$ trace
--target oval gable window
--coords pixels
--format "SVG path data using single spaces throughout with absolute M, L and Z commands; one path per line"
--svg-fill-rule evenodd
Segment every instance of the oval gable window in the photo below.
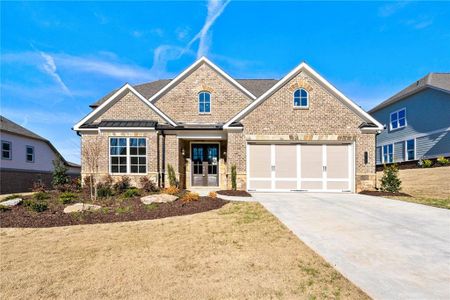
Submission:
M 200 92 L 198 98 L 199 96 L 199 113 L 202 114 L 209 114 L 211 111 L 211 96 L 209 92 L 202 91 L 204 92 Z
M 293 102 L 294 108 L 308 108 L 309 106 L 309 93 L 304 89 L 302 88 L 295 90 L 294 95 Z

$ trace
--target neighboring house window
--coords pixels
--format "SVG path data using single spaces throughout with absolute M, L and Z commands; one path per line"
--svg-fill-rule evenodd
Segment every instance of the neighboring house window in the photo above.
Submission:
M 297 89 L 294 93 L 294 107 L 297 108 L 308 108 L 309 106 L 309 95 L 307 91 L 305 89 L 301 88 L 302 89 Z
M 415 160 L 415 140 L 413 139 L 409 140 L 408 140 L 404 143 L 406 143 L 406 159 L 409 160 Z
M 200 92 L 198 98 L 199 96 L 199 113 L 204 114 L 210 113 L 211 111 L 211 96 L 209 92 Z
M 8 160 L 12 159 L 12 147 L 11 142 L 5 141 L 1 141 L 2 147 L 2 159 L 6 159 Z
M 110 172 L 114 174 L 129 173 L 133 174 L 140 173 L 147 173 L 147 169 L 146 167 L 147 163 L 146 159 L 147 154 L 146 139 L 144 138 L 110 138 Z
M 390 129 L 393 130 L 405 127 L 406 125 L 406 109 L 404 108 L 390 114 Z
M 26 161 L 29 162 L 34 162 L 34 155 L 35 157 L 34 151 L 34 147 L 32 146 L 26 146 Z
M 382 149 L 383 151 L 383 163 L 392 163 L 393 161 L 393 144 L 388 144 L 390 145 L 384 145 Z

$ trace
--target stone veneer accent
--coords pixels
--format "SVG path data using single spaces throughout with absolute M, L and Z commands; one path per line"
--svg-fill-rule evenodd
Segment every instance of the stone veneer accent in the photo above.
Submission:
M 154 102 L 155 105 L 172 119 L 178 122 L 215 123 L 220 122 L 224 123 L 230 119 L 247 106 L 252 100 L 246 95 L 227 80 L 206 64 L 202 64 L 188 76 L 169 91 Z M 211 91 L 211 114 L 199 114 L 198 109 L 198 93 L 202 91 Z

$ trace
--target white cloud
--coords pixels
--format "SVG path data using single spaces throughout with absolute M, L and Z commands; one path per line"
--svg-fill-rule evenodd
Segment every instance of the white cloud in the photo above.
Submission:
M 405 7 L 406 6 L 411 2 L 408 1 L 400 1 L 396 2 L 392 2 L 388 4 L 386 4 L 380 7 L 378 11 L 378 15 L 381 17 L 388 17 L 394 14 Z
M 48 54 L 41 51 L 39 51 L 39 52 L 41 56 L 44 60 L 42 67 L 45 73 L 49 75 L 58 83 L 61 88 L 66 94 L 71 95 L 70 91 L 57 72 L 57 68 L 54 60 L 52 56 Z
M 418 30 L 423 29 L 432 25 L 433 23 L 433 18 L 424 16 L 422 16 L 415 19 L 412 19 L 405 22 L 406 25 Z
M 184 41 L 187 37 L 188 36 L 191 29 L 190 28 L 190 27 L 185 26 L 187 27 L 178 27 L 175 32 L 176 34 L 177 39 L 180 41 Z

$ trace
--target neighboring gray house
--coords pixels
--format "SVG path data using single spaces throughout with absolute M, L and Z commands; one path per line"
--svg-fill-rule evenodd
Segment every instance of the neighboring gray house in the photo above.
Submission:
M 38 135 L 0 115 L 1 158 L 0 163 L 0 194 L 14 193 L 19 192 L 28 192 L 32 189 L 33 182 L 40 181 L 50 188 L 51 184 L 53 166 L 52 162 L 57 156 L 69 167 L 68 174 L 72 176 L 80 176 L 80 166 L 66 161 L 51 143 L 46 139 Z
M 384 126 L 384 130 L 376 137 L 376 165 L 387 163 L 399 163 L 423 159 L 436 158 L 440 156 L 450 157 L 450 73 L 430 73 L 424 77 L 370 110 L 369 113 Z

